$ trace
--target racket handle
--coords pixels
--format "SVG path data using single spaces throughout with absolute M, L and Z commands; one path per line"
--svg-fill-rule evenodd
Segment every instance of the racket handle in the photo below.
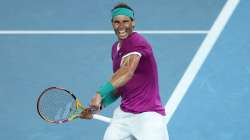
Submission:
M 101 115 L 95 114 L 93 116 L 94 119 L 98 120 L 109 123 L 111 122 L 111 118 L 106 117 Z

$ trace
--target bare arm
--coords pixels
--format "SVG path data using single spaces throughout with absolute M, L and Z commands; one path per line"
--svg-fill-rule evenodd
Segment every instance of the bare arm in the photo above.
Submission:
M 118 88 L 126 84 L 133 76 L 136 69 L 138 65 L 140 60 L 140 56 L 136 54 L 132 54 L 124 58 L 124 60 L 122 62 L 121 66 L 113 75 L 110 81 L 112 85 L 116 88 Z
M 121 65 L 121 66 L 112 76 L 111 80 L 109 81 L 116 89 L 125 85 L 133 76 L 136 69 L 138 65 L 140 60 L 140 56 L 137 54 L 132 54 L 130 55 L 125 57 L 122 62 Z M 90 102 L 90 107 L 97 108 L 99 112 L 99 110 L 101 106 L 102 99 L 101 95 L 97 92 L 95 96 L 94 96 Z M 115 96 L 120 96 L 119 93 L 118 94 L 116 91 Z

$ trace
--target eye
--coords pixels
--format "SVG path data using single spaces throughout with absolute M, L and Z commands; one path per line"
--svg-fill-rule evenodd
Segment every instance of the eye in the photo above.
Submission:
M 116 20 L 112 22 L 115 24 L 119 24 L 119 21 Z
M 124 20 L 123 23 L 129 23 L 129 20 Z

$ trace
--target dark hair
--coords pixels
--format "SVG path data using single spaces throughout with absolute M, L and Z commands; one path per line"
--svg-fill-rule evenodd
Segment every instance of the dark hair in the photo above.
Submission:
M 131 10 L 134 11 L 132 8 L 125 3 L 119 3 L 115 5 L 111 11 L 111 12 L 116 9 L 119 8 L 126 8 Z
M 134 10 L 129 6 L 125 3 L 121 3 L 123 2 L 116 4 L 111 11 L 112 13 L 115 9 L 120 8 L 126 8 L 133 11 L 134 13 Z M 134 19 L 130 17 L 130 18 L 133 22 Z

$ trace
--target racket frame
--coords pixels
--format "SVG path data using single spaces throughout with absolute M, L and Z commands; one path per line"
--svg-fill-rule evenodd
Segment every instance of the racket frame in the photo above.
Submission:
M 42 91 L 42 92 L 39 96 L 37 100 L 37 106 L 36 104 L 37 110 L 37 112 L 41 118 L 47 122 L 52 123 L 57 123 L 57 124 L 61 123 L 65 123 L 73 120 L 77 118 L 79 114 L 80 113 L 76 113 L 79 112 L 79 107 L 82 111 L 83 110 L 85 109 L 79 100 L 80 99 L 77 99 L 75 95 L 68 90 L 65 89 L 60 87 L 50 87 L 46 89 Z M 61 90 L 62 90 L 66 92 L 67 93 L 72 96 L 76 103 L 76 111 L 73 115 L 68 118 L 61 120 L 56 120 L 54 121 L 50 120 L 44 115 L 40 112 L 39 105 L 41 99 L 43 95 L 47 93 L 47 91 L 55 89 L 60 90 Z

